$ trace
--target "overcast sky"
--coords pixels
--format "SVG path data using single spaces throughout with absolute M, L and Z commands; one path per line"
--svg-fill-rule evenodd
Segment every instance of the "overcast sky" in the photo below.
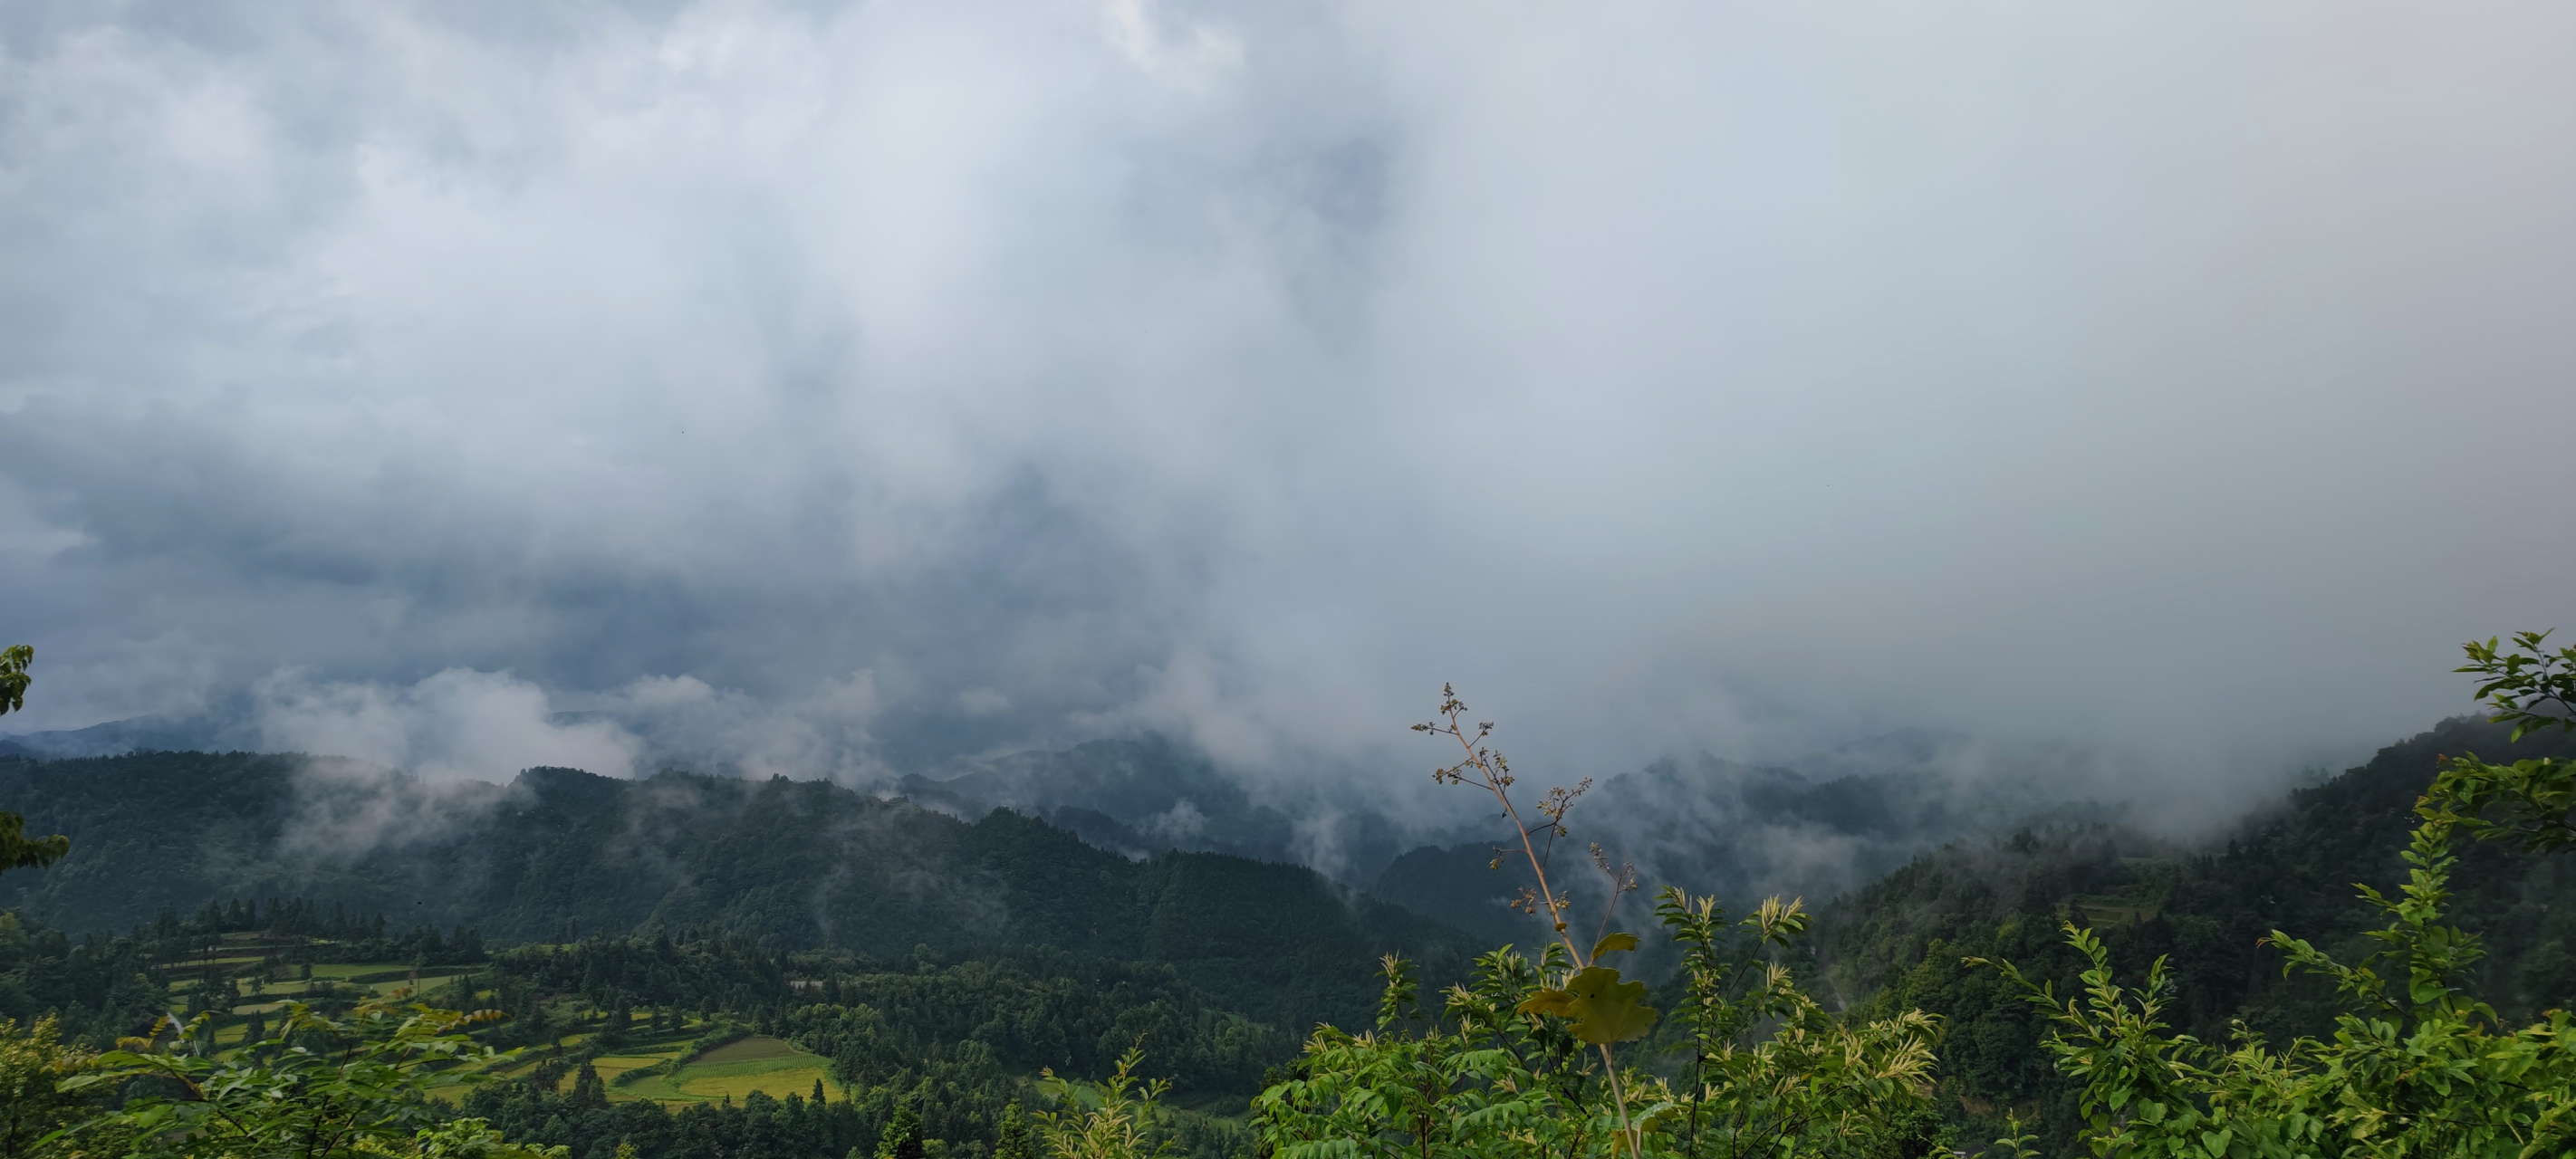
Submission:
M 39 648 L 25 730 L 247 702 L 271 741 L 486 776 L 545 760 L 622 770 L 651 726 L 692 730 L 808 775 L 1160 728 L 1253 769 L 1427 759 L 1395 744 L 1450 679 L 1539 759 L 1610 772 L 1670 750 L 1752 754 L 1900 724 L 2103 742 L 2190 786 L 2249 783 L 2313 755 L 2384 743 L 2468 706 L 2453 647 L 2467 636 L 2576 622 L 2576 495 L 2564 483 L 2576 365 L 2576 7 L 2275 4 L 479 3 L 13 3 L 0 17 L 0 634 Z M 547 725 L 567 709 L 605 709 L 619 724 Z

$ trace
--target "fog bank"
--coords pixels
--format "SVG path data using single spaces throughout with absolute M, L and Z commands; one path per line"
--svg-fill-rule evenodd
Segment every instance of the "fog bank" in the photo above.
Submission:
M 2518 482 L 2576 418 L 2569 279 L 2576 278 L 2576 13 L 2557 7 L 2280 6 L 1635 6 L 1608 12 L 1344 4 L 966 3 L 107 7 L 28 1 L 0 15 L 0 634 L 39 649 L 25 729 L 240 708 L 260 741 L 484 780 L 540 763 L 631 773 L 661 750 L 797 775 L 867 779 L 1099 737 L 1165 732 L 1270 778 L 1414 777 L 1431 765 L 1402 731 L 1452 679 L 1543 780 L 1628 771 L 1669 753 L 1762 761 L 1912 724 L 2090 753 L 2081 763 L 2182 810 L 2219 810 L 2467 707 L 2450 660 L 2459 639 L 2566 621 L 2576 498 Z

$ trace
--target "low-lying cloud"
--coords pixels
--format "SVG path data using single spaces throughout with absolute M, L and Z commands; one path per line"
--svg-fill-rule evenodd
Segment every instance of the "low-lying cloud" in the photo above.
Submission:
M 0 633 L 40 650 L 27 728 L 257 701 L 263 739 L 463 778 L 538 762 L 633 773 L 668 752 L 753 770 L 866 779 L 968 755 L 1143 729 L 1184 735 L 1244 768 L 1414 768 L 1401 731 L 1452 678 L 1536 766 L 1603 775 L 1700 748 L 1755 758 L 1903 723 L 2095 742 L 2211 807 L 2261 790 L 2282 766 L 2406 734 L 2466 701 L 2445 667 L 2458 638 L 2567 621 L 2576 499 L 2511 482 L 2576 416 L 2576 218 L 2576 124 L 2576 15 L 2564 10 L 2097 8 L 1638 6 L 1613 11 L 1386 5 L 1082 2 L 104 7 L 32 0 L 0 13 Z
M 871 671 L 825 681 L 806 696 L 765 701 L 691 677 L 647 677 L 571 702 L 513 674 L 447 669 L 408 686 L 348 681 L 316 681 L 303 672 L 279 671 L 255 682 L 239 723 L 218 717 L 200 722 L 199 730 L 219 744 L 238 738 L 259 749 L 345 757 L 405 771 L 432 785 L 463 780 L 501 783 L 534 766 L 570 767 L 605 776 L 630 777 L 668 768 L 749 776 L 824 777 L 861 785 L 889 776 L 868 726 L 881 708 Z
M 502 781 L 531 766 L 571 767 L 611 776 L 632 776 L 645 746 L 616 723 L 604 720 L 558 721 L 545 690 L 508 674 L 449 669 L 402 688 L 355 682 L 316 682 L 294 674 L 274 674 L 254 686 L 252 719 L 263 750 L 347 757 L 408 771 L 430 783 L 458 780 Z

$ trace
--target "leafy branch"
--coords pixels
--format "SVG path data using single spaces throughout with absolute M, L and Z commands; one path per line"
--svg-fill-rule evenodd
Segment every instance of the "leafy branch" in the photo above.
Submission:
M 372 1002 L 357 1007 L 346 1020 L 333 1020 L 302 1004 L 290 1004 L 273 1037 L 216 1055 L 207 1049 L 211 1013 L 184 1027 L 166 1017 L 171 1039 L 129 1039 L 59 1086 L 66 1093 L 122 1091 L 130 1095 L 120 1108 L 56 1136 L 96 1132 L 142 1140 L 142 1155 L 294 1155 L 309 1159 L 345 1159 L 389 1155 L 499 1159 L 566 1159 L 567 1149 L 511 1146 L 479 1120 L 455 1120 L 429 1096 L 431 1087 L 488 1079 L 491 1065 L 513 1057 L 472 1041 L 466 1030 L 504 1017 L 496 1011 L 464 1012 Z
M 24 695 L 32 682 L 27 670 L 33 659 L 33 647 L 26 645 L 15 645 L 0 650 L 0 715 L 24 709 Z
M 1134 1076 L 1144 1057 L 1141 1047 L 1131 1047 L 1120 1057 L 1113 1075 L 1099 1086 L 1100 1106 L 1088 1112 L 1042 1111 L 1032 1116 L 1038 1133 L 1055 1159 L 1162 1159 L 1176 1148 L 1169 1138 L 1149 1147 L 1148 1141 L 1160 1100 L 1169 1092 L 1169 1080 L 1140 1081 Z M 1069 1105 L 1073 1103 L 1069 1084 L 1058 1101 Z
M 2441 758 L 2440 772 L 2416 810 L 2427 820 L 2468 830 L 2482 840 L 2503 840 L 2537 853 L 2576 847 L 2576 763 L 2562 758 L 2530 758 L 2503 765 L 2487 763 L 2473 753 Z M 2511 740 L 2518 741 L 2531 732 L 2553 728 L 2576 731 L 2576 646 L 2550 650 L 2544 645 L 2551 631 L 2516 633 L 2511 648 L 2501 648 L 2495 638 L 2463 645 L 2470 662 L 2453 671 L 2481 676 L 2476 695 L 2491 709 L 2490 722 L 2513 725 Z
M 65 835 L 31 838 L 25 836 L 23 815 L 0 810 L 0 873 L 9 869 L 45 868 L 68 854 L 71 843 Z M 32 665 L 33 649 L 26 644 L 0 649 L 0 715 L 24 709 L 25 694 L 33 681 L 27 669 Z

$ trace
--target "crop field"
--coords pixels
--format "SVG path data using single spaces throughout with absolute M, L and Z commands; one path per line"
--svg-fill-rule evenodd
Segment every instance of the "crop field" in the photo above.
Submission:
M 2089 923 L 2097 925 L 2125 925 L 2134 922 L 2151 920 L 2157 916 L 2158 908 L 2153 904 L 2137 898 L 2108 895 L 2084 895 L 2073 899 L 2072 904 L 2082 908 Z M 2066 916 L 2066 911 L 2061 910 L 2061 916 Z
M 310 981 L 293 977 L 262 979 L 255 994 L 245 981 L 235 981 L 234 1013 L 272 1013 L 286 1002 L 301 999 L 318 984 L 334 988 L 342 997 L 361 996 L 387 998 L 407 989 L 432 990 L 452 977 L 471 972 L 472 968 L 455 966 L 415 968 L 400 962 L 316 964 L 309 967 Z M 209 968 L 230 972 L 259 963 L 259 957 L 228 956 L 211 959 L 192 959 L 154 967 L 171 980 L 174 994 L 188 994 L 203 985 L 196 977 Z
M 693 1047 L 688 1037 L 704 1027 L 629 1042 L 625 1048 L 591 1060 L 614 1102 L 647 1100 L 677 1105 L 730 1098 L 737 1101 L 757 1090 L 775 1097 L 810 1094 L 819 1080 L 837 1096 L 839 1089 L 828 1077 L 828 1061 L 779 1039 L 757 1035 L 725 1044 L 672 1073 L 647 1074 L 621 1086 L 616 1080 L 631 1072 L 668 1065 Z M 255 995 L 246 983 L 235 983 L 233 1014 L 271 1016 L 322 986 L 344 1001 L 356 997 L 386 998 L 415 985 L 426 992 L 471 969 L 463 967 L 414 968 L 405 963 L 369 962 L 310 965 L 310 980 L 293 977 L 263 981 Z M 534 1073 L 543 1056 L 532 1050 L 493 1071 L 496 1076 L 523 1079 Z M 170 966 L 178 993 L 187 993 L 199 984 L 183 975 L 210 965 L 205 959 Z M 596 1032 L 569 1028 L 556 1042 L 568 1051 L 578 1051 Z M 241 1043 L 248 1027 L 236 1022 L 217 1031 L 218 1044 L 230 1046 Z M 259 959 L 225 955 L 213 959 L 216 966 L 251 964 Z
M 593 1060 L 593 1066 L 603 1079 L 611 1084 L 610 1095 L 613 1101 L 629 1101 L 636 1096 L 614 1085 L 619 1077 L 629 1072 L 667 1062 L 683 1053 L 687 1044 L 679 1043 L 658 1051 L 641 1051 L 601 1056 Z
M 729 1097 L 737 1101 L 755 1090 L 777 1097 L 810 1094 L 818 1080 L 836 1095 L 839 1088 L 828 1079 L 828 1061 L 778 1039 L 756 1036 L 728 1044 L 686 1065 L 675 1075 L 654 1076 L 623 1087 L 611 1086 L 612 1098 L 647 1099 L 667 1103 L 703 1102 Z M 659 1060 L 639 1057 L 627 1070 Z M 606 1057 L 595 1063 L 607 1078 Z

